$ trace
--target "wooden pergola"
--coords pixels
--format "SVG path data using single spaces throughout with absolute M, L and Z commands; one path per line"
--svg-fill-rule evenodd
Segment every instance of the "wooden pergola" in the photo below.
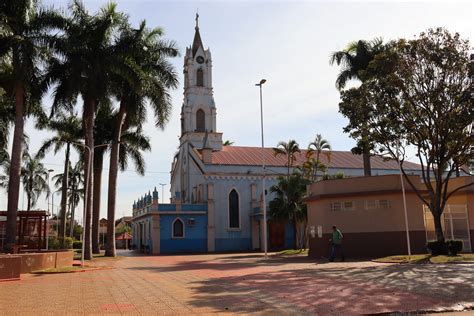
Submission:
M 17 211 L 17 246 L 22 247 L 27 246 L 24 248 L 31 249 L 36 249 L 40 250 L 46 248 L 47 226 L 47 217 L 48 215 L 46 211 L 36 210 L 38 211 Z M 0 216 L 7 216 L 7 211 L 0 211 Z M 37 241 L 32 245 L 32 241 L 37 238 Z

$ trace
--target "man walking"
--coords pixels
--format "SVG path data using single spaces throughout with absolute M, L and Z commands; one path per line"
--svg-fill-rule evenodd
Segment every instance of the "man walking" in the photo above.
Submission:
M 330 241 L 332 245 L 332 249 L 330 258 L 329 262 L 333 262 L 337 254 L 340 254 L 341 258 L 341 262 L 345 260 L 345 257 L 342 248 L 342 243 L 343 235 L 340 229 L 338 229 L 336 225 L 332 226 L 333 231 L 332 234 L 332 239 L 330 239 Z

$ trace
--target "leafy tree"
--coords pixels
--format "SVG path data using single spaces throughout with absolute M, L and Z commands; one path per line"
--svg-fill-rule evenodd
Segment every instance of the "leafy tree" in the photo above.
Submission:
M 299 144 L 294 140 L 289 140 L 288 142 L 280 141 L 277 145 L 277 147 L 273 148 L 273 152 L 275 157 L 281 155 L 282 155 L 286 156 L 287 162 L 286 164 L 287 168 L 287 178 L 291 177 L 290 176 L 290 171 L 293 166 L 294 162 L 296 159 L 296 154 L 300 154 L 301 150 L 300 151 Z
M 360 40 L 349 44 L 345 50 L 334 52 L 330 58 L 330 65 L 335 63 L 339 66 L 343 66 L 336 80 L 336 86 L 341 92 L 349 81 L 354 79 L 363 82 L 370 78 L 370 74 L 368 74 L 367 69 L 370 63 L 378 53 L 382 52 L 385 48 L 385 47 L 381 38 L 378 38 L 371 41 Z M 361 129 L 356 148 L 355 146 L 352 150 L 354 154 L 363 154 L 364 169 L 364 173 L 367 177 L 371 175 L 370 153 L 374 146 L 368 141 L 369 133 L 367 129 Z
M 231 146 L 235 143 L 233 141 L 227 140 L 223 143 L 223 146 Z
M 115 125 L 111 148 L 108 190 L 108 218 L 106 256 L 116 256 L 115 241 L 115 220 L 117 179 L 120 156 L 126 157 L 127 153 L 119 145 L 127 139 L 122 136 L 132 124 L 136 124 L 137 128 L 133 134 L 129 132 L 129 138 L 132 135 L 139 136 L 146 116 L 146 104 L 150 105 L 155 115 L 155 124 L 162 129 L 169 119 L 172 107 L 171 99 L 168 90 L 177 87 L 178 82 L 176 73 L 173 66 L 169 63 L 168 58 L 178 56 L 176 45 L 173 41 L 167 41 L 162 38 L 163 30 L 159 28 L 147 29 L 145 21 L 142 21 L 137 29 L 132 29 L 126 24 L 120 29 L 120 36 L 114 48 L 114 53 L 118 63 L 122 63 L 123 69 L 127 72 L 122 72 L 113 77 L 114 87 L 114 92 L 120 104 Z M 135 149 L 138 158 L 140 148 L 128 146 L 129 150 Z M 145 138 L 141 137 L 142 142 L 138 142 L 134 145 L 145 145 Z
M 70 156 L 71 146 L 76 149 L 76 151 L 81 152 L 83 148 L 76 144 L 82 139 L 82 123 L 80 119 L 76 117 L 76 113 L 72 111 L 66 114 L 62 112 L 58 113 L 54 119 L 48 121 L 42 128 L 55 132 L 54 136 L 45 140 L 41 148 L 39 149 L 38 156 L 43 157 L 50 149 L 54 148 L 54 153 L 57 154 L 64 146 L 65 148 L 64 169 L 61 178 L 62 179 L 61 192 L 59 235 L 60 242 L 62 242 L 66 236 L 66 219 L 68 190 L 68 177 L 70 162 Z
M 14 100 L 14 124 L 12 150 L 10 167 L 7 214 L 6 239 L 3 249 L 9 253 L 16 241 L 17 215 L 19 195 L 24 123 L 25 116 L 30 114 L 41 115 L 40 100 L 46 89 L 45 86 L 40 85 L 42 73 L 41 68 L 42 64 L 49 56 L 50 49 L 54 47 L 57 40 L 57 36 L 51 35 L 51 31 L 63 28 L 64 20 L 60 14 L 53 10 L 41 8 L 38 1 L 24 0 L 2 0 L 0 4 L 0 60 L 8 62 L 11 66 L 8 79 L 4 76 L 6 72 L 2 73 L 2 86 L 7 94 Z
M 357 133 L 369 126 L 370 130 L 370 141 L 375 144 L 378 150 L 393 159 L 399 160 L 406 180 L 422 202 L 428 207 L 433 215 L 437 239 L 444 242 L 444 236 L 441 224 L 441 216 L 448 201 L 456 192 L 473 184 L 467 184 L 455 187 L 450 181 L 458 169 L 474 157 L 474 153 L 471 149 L 474 144 L 472 125 L 474 118 L 474 108 L 469 91 L 470 79 L 468 75 L 469 61 L 469 44 L 467 40 L 463 40 L 458 33 L 452 34 L 440 27 L 421 33 L 418 38 L 411 40 L 400 40 L 389 50 L 377 55 L 368 68 L 372 73 L 372 79 L 365 82 L 358 88 L 343 92 L 340 107 L 351 122 L 345 129 L 352 134 Z M 410 180 L 403 167 L 405 156 L 404 152 L 407 147 L 413 147 L 421 167 L 421 173 L 424 183 L 423 190 Z M 369 108 L 363 115 L 357 110 Z
M 288 177 L 278 177 L 278 184 L 271 187 L 270 191 L 275 194 L 275 198 L 269 202 L 270 215 L 272 219 L 290 220 L 293 224 L 295 229 L 295 246 L 301 249 L 305 247 L 307 219 L 307 212 L 306 205 L 302 203 L 303 196 L 306 194 L 306 186 L 310 182 L 301 175 L 303 174 L 296 172 Z

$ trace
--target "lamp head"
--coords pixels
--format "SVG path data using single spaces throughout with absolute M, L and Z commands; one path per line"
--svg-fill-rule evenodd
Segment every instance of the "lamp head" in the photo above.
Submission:
M 266 81 L 266 79 L 261 79 L 259 83 L 255 84 L 255 86 L 262 86 Z

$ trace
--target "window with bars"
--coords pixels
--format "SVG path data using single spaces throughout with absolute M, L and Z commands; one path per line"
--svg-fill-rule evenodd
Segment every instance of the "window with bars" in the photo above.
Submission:
M 337 201 L 339 202 L 332 202 L 331 205 L 331 211 L 350 211 L 355 209 L 355 203 L 352 201 L 345 201 L 341 202 Z

